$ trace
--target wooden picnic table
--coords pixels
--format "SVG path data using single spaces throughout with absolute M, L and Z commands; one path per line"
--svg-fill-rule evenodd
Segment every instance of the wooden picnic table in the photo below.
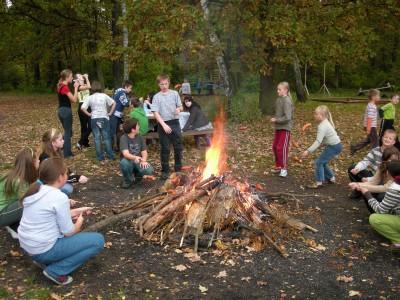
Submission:
M 209 129 L 211 130 L 200 130 L 202 131 L 196 130 L 191 130 L 182 132 L 182 136 L 184 137 L 188 136 L 207 135 L 212 135 L 213 133 L 213 129 Z M 158 139 L 159 137 L 159 136 L 157 132 L 148 132 L 144 137 L 146 140 L 151 139 Z

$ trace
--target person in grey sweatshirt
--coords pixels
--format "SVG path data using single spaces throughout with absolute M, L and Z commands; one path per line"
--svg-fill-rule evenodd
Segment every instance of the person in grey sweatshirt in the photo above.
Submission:
M 275 159 L 275 166 L 272 170 L 273 173 L 279 173 L 279 176 L 284 177 L 288 175 L 287 169 L 287 165 L 289 150 L 290 140 L 293 123 L 294 107 L 293 102 L 290 96 L 289 84 L 286 82 L 282 82 L 278 84 L 277 89 L 278 97 L 276 101 L 276 108 L 275 117 L 271 118 L 271 122 L 275 125 L 275 132 L 273 144 L 273 151 Z

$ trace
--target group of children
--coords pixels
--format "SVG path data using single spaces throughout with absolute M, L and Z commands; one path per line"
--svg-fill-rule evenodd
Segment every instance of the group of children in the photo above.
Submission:
M 348 173 L 351 182 L 349 186 L 352 190 L 349 198 L 356 199 L 363 198 L 370 213 L 369 222 L 373 228 L 392 242 L 392 248 L 400 251 L 400 155 L 396 131 L 394 130 L 395 106 L 399 101 L 399 95 L 395 95 L 391 98 L 391 102 L 378 109 L 377 104 L 380 99 L 380 92 L 376 90 L 371 90 L 368 97 L 369 101 L 365 111 L 363 123 L 366 131 L 366 138 L 359 143 L 350 147 L 351 155 L 370 143 L 372 149 L 363 160 L 349 168 Z M 326 145 L 315 162 L 315 183 L 307 186 L 307 188 L 315 189 L 322 188 L 324 184 L 335 184 L 335 176 L 333 172 L 327 164 L 342 152 L 343 148 L 341 141 L 336 131 L 332 116 L 327 106 L 321 105 L 315 109 L 314 118 L 318 125 L 316 141 L 302 153 L 302 157 L 306 157 L 321 145 Z M 273 145 L 273 151 L 275 158 L 275 166 L 271 171 L 282 177 L 287 177 L 287 162 L 291 132 L 293 125 L 293 114 L 294 108 L 287 82 L 280 82 L 277 88 L 278 98 L 276 102 L 276 116 L 270 120 L 275 126 L 275 133 Z M 381 126 L 379 134 L 377 128 L 379 110 L 382 117 Z
M 8 226 L 11 233 L 13 226 L 18 225 L 18 238 L 22 248 L 42 270 L 45 276 L 56 283 L 64 285 L 71 282 L 72 278 L 69 274 L 103 249 L 104 239 L 100 233 L 80 232 L 85 216 L 91 213 L 92 207 L 74 208 L 76 201 L 70 199 L 74 182 L 87 183 L 88 177 L 71 173 L 64 163 L 66 142 L 61 132 L 55 129 L 51 129 L 43 134 L 41 151 L 37 153 L 29 148 L 24 148 L 17 154 L 13 168 L 0 178 L 0 226 Z M 375 230 L 392 241 L 393 248 L 400 249 L 400 151 L 394 146 L 397 140 L 396 132 L 390 127 L 383 131 L 380 146 L 376 144 L 363 160 L 349 168 L 350 187 L 353 191 L 351 198 L 363 198 L 371 214 L 369 218 L 370 223 Z M 158 132 L 160 140 L 161 171 L 164 178 L 169 174 L 169 148 L 172 143 L 174 150 L 175 163 L 174 170 L 179 171 L 182 167 L 182 130 L 179 124 L 179 113 L 185 108 L 190 111 L 189 123 L 182 129 L 202 128 L 213 128 L 191 96 L 185 95 L 183 105 L 178 92 L 169 89 L 169 76 L 158 76 L 160 92 L 154 95 L 150 108 L 158 122 Z M 65 103 L 70 97 L 80 99 L 79 92 L 88 91 L 87 86 L 92 90 L 92 95 L 85 95 L 80 105 L 81 111 L 90 118 L 91 129 L 94 136 L 97 159 L 103 160 L 101 137 L 105 146 L 106 153 L 111 160 L 114 156 L 111 146 L 110 123 L 115 122 L 118 127 L 121 108 L 117 108 L 116 101 L 103 93 L 95 81 L 91 86 L 88 80 L 80 91 L 80 85 L 74 85 L 74 95 L 64 87 L 64 82 L 60 83 L 59 103 L 64 104 L 59 110 L 60 120 L 69 114 Z M 144 112 L 132 112 L 133 118 L 126 119 L 122 126 L 124 134 L 120 138 L 119 146 L 121 155 L 120 166 L 123 176 L 123 187 L 128 188 L 154 171 L 149 163 L 146 142 L 141 131 L 140 118 Z M 325 105 L 317 107 L 314 113 L 315 120 L 318 124 L 316 141 L 301 154 L 306 157 L 322 145 L 326 146 L 315 161 L 315 183 L 308 188 L 320 188 L 327 183 L 335 183 L 335 175 L 327 164 L 342 152 L 342 146 L 329 110 Z M 276 116 L 270 120 L 275 126 L 273 149 L 276 164 L 273 170 L 282 177 L 288 176 L 287 167 L 290 138 L 293 122 L 294 107 L 287 82 L 281 82 L 277 89 Z M 373 119 L 371 104 L 375 99 L 376 92 L 371 90 L 369 106 L 366 111 L 367 135 L 372 136 L 377 124 Z M 81 146 L 88 146 L 88 140 L 80 139 Z M 132 104 L 138 108 L 142 107 L 136 99 Z M 393 108 L 399 98 L 395 96 L 392 101 Z M 388 121 L 385 126 L 393 126 L 393 122 Z M 387 117 L 394 118 L 393 110 Z M 385 107 L 384 111 L 393 109 Z

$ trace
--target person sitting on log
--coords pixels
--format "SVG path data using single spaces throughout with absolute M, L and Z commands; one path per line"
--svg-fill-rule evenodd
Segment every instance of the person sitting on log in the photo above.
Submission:
M 134 182 L 139 183 L 142 179 L 144 175 L 151 175 L 154 171 L 151 165 L 147 162 L 148 154 L 145 139 L 139 134 L 140 130 L 140 125 L 136 119 L 128 119 L 123 125 L 124 134 L 120 140 L 120 147 L 121 155 L 120 168 L 123 175 L 123 179 L 122 188 L 130 188 Z
M 184 96 L 184 104 L 183 106 L 185 111 L 189 111 L 190 115 L 185 125 L 182 129 L 182 131 L 194 130 L 198 131 L 214 129 L 211 123 L 206 116 L 202 110 L 199 104 L 193 100 L 192 96 Z M 195 135 L 194 137 L 197 149 L 200 147 L 200 139 L 203 139 L 207 147 L 209 147 L 211 143 L 210 142 L 210 137 L 207 135 Z
M 360 187 L 359 191 L 363 194 L 367 205 L 369 209 L 372 213 L 369 218 L 370 225 L 380 234 L 389 239 L 392 243 L 392 249 L 400 250 L 400 161 L 396 160 L 387 163 L 387 168 L 388 174 L 394 181 L 388 189 L 383 200 L 380 202 L 372 196 L 372 195 L 366 188 Z
M 367 177 L 372 177 L 376 172 L 381 163 L 383 151 L 388 148 L 394 146 L 397 136 L 396 131 L 388 129 L 385 133 L 382 139 L 382 146 L 374 148 L 359 162 L 355 165 L 351 165 L 348 169 L 348 175 L 351 182 L 362 182 L 362 178 Z M 349 197 L 352 199 L 357 199 L 361 197 L 361 194 L 357 190 L 353 190 Z
M 392 146 L 384 150 L 382 156 L 382 162 L 374 176 L 370 177 L 366 177 L 362 178 L 362 182 L 353 182 L 349 183 L 349 187 L 353 190 L 360 190 L 360 188 L 364 188 L 368 190 L 374 197 L 376 199 L 380 202 L 382 201 L 388 188 L 390 187 L 393 182 L 392 178 L 387 175 L 387 163 L 393 160 L 400 160 L 400 151 L 396 147 Z

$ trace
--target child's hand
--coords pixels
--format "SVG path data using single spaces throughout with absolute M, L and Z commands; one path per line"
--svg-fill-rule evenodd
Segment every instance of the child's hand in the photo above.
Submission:
M 358 190 L 363 194 L 367 193 L 368 191 L 369 190 L 363 187 L 359 187 L 359 189 Z
M 276 118 L 271 118 L 270 121 L 271 123 L 275 123 L 276 122 Z
M 349 187 L 353 190 L 359 190 L 360 186 L 359 183 L 355 182 L 351 182 L 350 184 L 349 182 Z
M 181 111 L 180 108 L 176 108 L 175 112 L 178 116 Z
M 309 155 L 309 151 L 307 150 L 306 150 L 300 155 L 304 158 L 307 157 Z
M 354 175 L 355 175 L 359 173 L 359 169 L 355 168 L 353 168 L 350 172 Z
M 77 226 L 78 225 L 82 225 L 84 221 L 83 213 L 81 213 L 78 217 L 76 221 Z
M 150 164 L 147 162 L 141 161 L 140 164 L 140 166 L 142 169 L 146 169 L 150 167 Z
M 83 184 L 87 183 L 88 179 L 86 176 L 82 175 L 81 175 L 79 179 L 79 183 Z
M 367 177 L 363 177 L 362 180 L 362 182 L 368 182 L 368 178 Z
M 80 84 L 78 83 L 80 82 L 75 81 L 74 84 L 74 89 L 76 89 L 77 90 Z
M 169 127 L 166 123 L 163 127 L 164 131 L 168 134 L 169 134 L 173 131 L 172 130 L 170 127 L 170 125 Z
M 73 199 L 70 199 L 70 206 L 73 207 L 78 203 L 80 202 Z

